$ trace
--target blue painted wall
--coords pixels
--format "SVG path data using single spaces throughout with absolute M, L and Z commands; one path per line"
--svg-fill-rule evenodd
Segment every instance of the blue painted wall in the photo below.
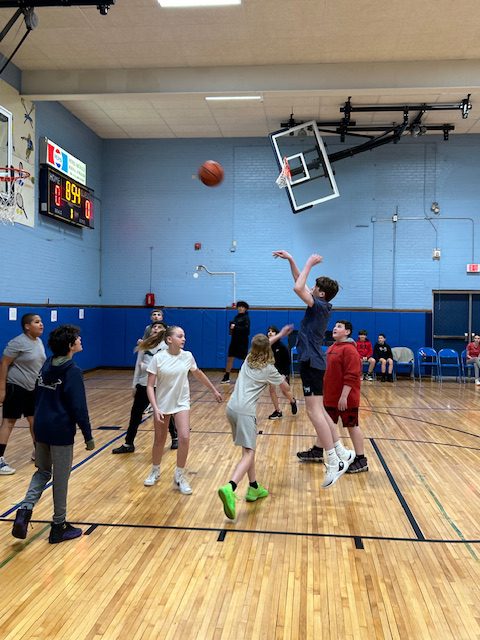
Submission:
M 36 141 L 35 150 L 38 177 L 38 142 L 41 137 L 48 137 L 76 157 L 87 163 L 87 183 L 95 192 L 95 230 L 81 229 L 36 214 L 35 229 L 19 225 L 0 225 L 0 301 L 43 304 L 48 300 L 54 304 L 97 304 L 102 301 L 98 291 L 101 287 L 102 165 L 103 141 L 58 103 L 36 103 Z M 38 181 L 35 188 L 38 200 Z
M 233 298 L 233 276 L 209 276 L 203 272 L 196 281 L 191 276 L 196 264 L 204 264 L 212 271 L 235 271 L 238 297 L 260 306 L 294 306 L 297 302 L 291 287 L 288 265 L 271 259 L 271 249 L 288 248 L 301 263 L 315 250 L 326 258 L 320 271 L 337 278 L 343 287 L 334 303 L 343 307 L 411 309 L 431 308 L 431 289 L 478 288 L 478 276 L 467 276 L 465 263 L 478 261 L 480 184 L 476 168 L 480 162 L 480 141 L 478 136 L 452 136 L 448 142 L 436 138 L 409 139 L 334 164 L 341 197 L 297 215 L 292 214 L 285 194 L 273 183 L 278 171 L 267 139 L 105 141 L 104 192 L 105 225 L 104 244 L 104 304 L 142 304 L 145 291 L 150 290 L 150 266 L 152 274 L 152 288 L 158 300 L 167 305 L 228 306 Z M 216 188 L 206 188 L 195 177 L 197 168 L 205 158 L 216 158 L 225 168 L 225 181 Z M 439 201 L 441 212 L 437 217 L 429 210 L 433 201 Z M 441 261 L 432 260 L 433 248 L 441 248 Z M 330 142 L 328 152 L 338 151 L 343 145 Z M 194 242 L 202 242 L 202 251 L 194 251 Z M 237 244 L 235 253 L 231 251 L 233 239 Z M 391 220 L 397 212 L 397 223 Z

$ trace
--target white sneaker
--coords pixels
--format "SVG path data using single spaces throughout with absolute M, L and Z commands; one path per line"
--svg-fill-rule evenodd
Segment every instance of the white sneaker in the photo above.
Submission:
M 0 457 L 0 475 L 11 475 L 15 474 L 16 470 L 14 468 L 10 467 L 4 457 Z
M 337 452 L 339 459 L 345 463 L 347 463 L 347 467 L 354 461 L 355 457 L 355 451 L 344 448 L 340 453 Z
M 347 470 L 350 464 L 339 459 L 339 462 L 332 465 L 326 464 L 326 471 L 325 475 L 324 480 L 321 486 L 324 488 L 327 488 L 333 485 Z
M 155 469 L 152 469 L 152 470 L 148 476 L 144 481 L 144 485 L 147 486 L 152 486 L 156 483 L 160 476 L 160 471 Z
M 192 490 L 188 482 L 183 474 L 178 474 L 175 471 L 174 480 L 174 484 L 177 489 L 184 495 L 188 495 L 192 494 Z
M 475 381 L 475 385 L 480 385 L 480 379 L 476 379 Z

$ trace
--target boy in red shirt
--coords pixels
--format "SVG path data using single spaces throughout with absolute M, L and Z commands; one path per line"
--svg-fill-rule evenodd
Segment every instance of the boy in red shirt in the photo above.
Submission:
M 352 325 L 349 321 L 340 320 L 335 325 L 333 329 L 334 344 L 327 350 L 327 365 L 324 379 L 323 400 L 326 411 L 335 424 L 341 416 L 343 426 L 348 428 L 349 434 L 355 449 L 356 456 L 346 473 L 357 473 L 368 471 L 368 463 L 364 453 L 364 439 L 358 423 L 358 411 L 360 399 L 360 380 L 361 364 L 355 344 L 351 339 Z
M 480 335 L 475 334 L 473 341 L 468 344 L 466 350 L 466 363 L 474 365 L 475 377 L 475 384 L 480 385 L 480 345 Z
M 373 354 L 373 348 L 372 343 L 368 340 L 367 333 L 366 329 L 361 329 L 358 333 L 358 340 L 356 346 L 358 353 L 361 359 L 362 367 L 364 363 L 368 363 Z M 366 379 L 367 374 L 363 374 L 363 379 Z

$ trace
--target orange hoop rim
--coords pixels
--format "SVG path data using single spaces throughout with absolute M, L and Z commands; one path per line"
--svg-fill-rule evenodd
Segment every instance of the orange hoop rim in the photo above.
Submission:
M 14 182 L 27 179 L 30 177 L 30 173 L 26 170 L 14 167 L 0 167 L 0 182 Z M 6 175 L 8 171 L 10 175 Z

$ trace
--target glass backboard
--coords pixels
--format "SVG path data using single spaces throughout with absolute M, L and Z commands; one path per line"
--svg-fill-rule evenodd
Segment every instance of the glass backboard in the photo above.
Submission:
M 286 190 L 294 213 L 307 209 L 331 199 L 339 197 L 339 193 L 324 144 L 315 121 L 310 121 L 291 128 L 278 131 L 270 134 L 270 138 L 275 151 L 278 164 L 281 171 L 284 157 L 288 160 L 291 172 L 291 181 L 287 183 Z

